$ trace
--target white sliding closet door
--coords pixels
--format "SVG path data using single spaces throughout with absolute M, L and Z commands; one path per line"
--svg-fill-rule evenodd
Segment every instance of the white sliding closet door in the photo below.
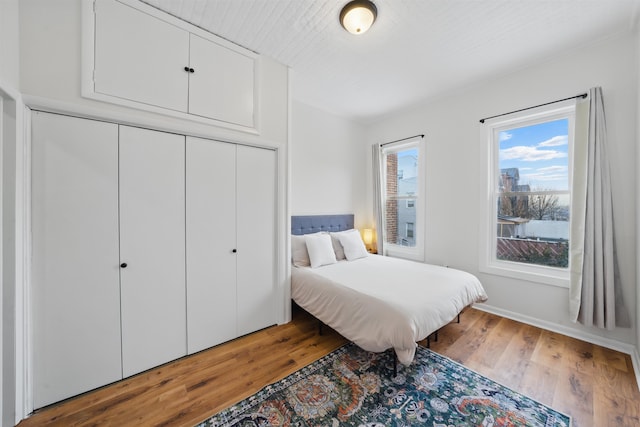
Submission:
M 193 353 L 232 339 L 236 337 L 236 188 L 235 179 L 236 145 L 189 137 L 187 141 L 186 153 L 186 198 L 187 262 L 188 352 Z
M 118 125 L 39 112 L 32 114 L 32 238 L 33 248 L 32 271 L 33 355 L 33 405 L 37 408 L 121 379 L 120 303 L 118 245 Z
M 122 307 L 122 342 L 123 372 L 126 377 L 185 355 L 186 351 L 185 234 L 185 137 L 178 135 L 124 126 L 120 126 L 120 247 Z
M 238 335 L 243 335 L 276 323 L 274 294 L 275 258 L 276 247 L 275 226 L 276 176 L 276 151 L 238 145 L 237 150 L 237 250 Z

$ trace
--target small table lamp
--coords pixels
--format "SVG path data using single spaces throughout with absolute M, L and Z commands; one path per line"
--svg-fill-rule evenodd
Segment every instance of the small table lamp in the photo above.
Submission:
M 366 247 L 369 252 L 373 252 L 373 248 L 371 246 L 373 242 L 373 229 L 369 228 L 365 228 L 367 229 L 363 229 L 363 243 L 364 241 Z

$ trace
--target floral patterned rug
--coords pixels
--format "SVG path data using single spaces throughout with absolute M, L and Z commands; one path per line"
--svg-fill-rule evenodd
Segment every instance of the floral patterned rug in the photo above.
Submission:
M 463 426 L 494 427 L 515 426 L 567 427 L 571 424 L 569 417 L 492 381 L 443 356 L 422 347 L 418 348 L 414 362 L 408 367 L 398 365 L 398 374 L 393 378 L 393 355 L 390 351 L 383 353 L 368 353 L 353 344 L 348 344 L 283 379 L 264 388 L 254 395 L 204 421 L 197 427 L 232 426 L 237 427 L 260 426 L 347 426 L 370 427 L 401 426 L 458 427 Z

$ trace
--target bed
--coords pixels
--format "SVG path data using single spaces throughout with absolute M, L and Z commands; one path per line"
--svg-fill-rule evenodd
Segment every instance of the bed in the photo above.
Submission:
M 302 308 L 366 351 L 381 352 L 393 348 L 399 362 L 408 366 L 413 360 L 418 341 L 423 340 L 457 317 L 465 307 L 487 299 L 486 292 L 479 281 L 474 275 L 455 269 L 366 253 L 362 254 L 363 245 L 358 230 L 353 230 L 353 215 L 292 217 L 292 299 Z M 317 246 L 322 247 L 326 256 L 326 264 L 318 265 Z M 331 260 L 327 247 L 328 238 L 336 260 Z M 306 245 L 309 266 L 305 265 L 304 250 Z M 352 247 L 358 247 L 355 255 Z

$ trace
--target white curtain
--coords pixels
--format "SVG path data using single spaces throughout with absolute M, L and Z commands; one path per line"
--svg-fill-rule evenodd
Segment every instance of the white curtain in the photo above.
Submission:
M 572 208 L 571 244 L 572 248 L 571 260 L 570 314 L 573 321 L 578 321 L 587 326 L 611 329 L 617 326 L 630 326 L 628 314 L 623 304 L 619 278 L 614 235 L 614 224 L 606 130 L 605 115 L 601 87 L 590 89 L 587 115 L 579 104 L 576 110 L 576 129 L 574 155 L 574 166 Z
M 377 237 L 377 253 L 382 255 L 384 252 L 383 238 L 384 234 L 383 207 L 382 206 L 382 177 L 380 160 L 381 158 L 381 144 L 374 144 L 372 147 L 372 159 L 373 181 L 373 192 L 374 214 L 374 218 Z

